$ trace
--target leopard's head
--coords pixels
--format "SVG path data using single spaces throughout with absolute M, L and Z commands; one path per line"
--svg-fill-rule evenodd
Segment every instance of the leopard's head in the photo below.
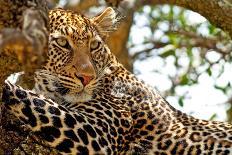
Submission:
M 61 9 L 57 9 L 50 11 L 49 18 L 50 16 L 50 33 L 49 40 L 48 59 L 44 69 L 37 71 L 35 77 L 36 81 L 35 90 L 40 93 L 50 98 L 59 98 L 69 102 L 81 102 L 90 100 L 92 98 L 94 90 L 99 86 L 99 80 L 106 74 L 110 74 L 115 69 L 114 64 L 117 66 L 117 62 L 114 56 L 113 56 L 105 43 L 105 39 L 109 33 L 115 29 L 118 22 L 118 19 L 115 10 L 109 7 L 104 12 L 97 16 L 92 18 L 88 18 L 72 11 L 68 11 Z

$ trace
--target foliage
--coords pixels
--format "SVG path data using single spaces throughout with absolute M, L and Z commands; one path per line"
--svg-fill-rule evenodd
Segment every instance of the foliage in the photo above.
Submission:
M 171 84 L 165 88 L 160 87 L 166 97 L 175 96 L 176 100 L 180 106 L 184 106 L 188 101 L 191 96 L 188 89 L 199 84 L 202 77 L 207 77 L 208 80 L 212 80 L 214 86 L 211 88 L 219 90 L 224 94 L 229 97 L 232 95 L 232 81 L 230 77 L 224 78 L 229 75 L 224 72 L 228 72 L 228 68 L 232 68 L 232 42 L 227 34 L 212 25 L 202 17 L 192 12 L 176 6 L 165 5 L 163 6 L 145 6 L 135 13 L 135 21 L 132 30 L 136 31 L 136 30 L 140 29 L 141 35 L 140 40 L 136 39 L 139 34 L 131 32 L 129 43 L 130 52 L 133 62 L 142 64 L 150 59 L 154 59 L 150 66 L 154 76 L 158 76 L 163 75 L 167 78 L 166 82 Z M 135 73 L 139 75 L 144 74 L 143 68 L 135 69 Z M 160 61 L 161 65 L 156 65 L 155 61 Z M 224 104 L 230 102 L 225 102 L 217 104 Z M 212 119 L 216 117 L 216 115 L 212 115 Z M 154 84 L 159 87 L 159 83 Z M 185 90 L 180 93 L 180 89 Z

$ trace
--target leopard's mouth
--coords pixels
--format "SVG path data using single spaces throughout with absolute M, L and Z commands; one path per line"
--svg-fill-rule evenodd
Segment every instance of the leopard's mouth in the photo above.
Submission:
M 61 95 L 71 94 L 75 95 L 88 94 L 89 94 L 90 96 L 91 92 L 87 91 L 86 87 L 88 86 L 81 88 L 83 89 L 77 89 L 72 87 L 72 88 L 67 87 L 62 85 L 61 83 L 59 87 L 56 87 L 55 91 Z
M 89 86 L 86 86 L 81 89 L 76 89 L 73 87 L 71 88 L 67 87 L 61 83 L 58 83 L 58 82 L 54 85 L 55 87 L 55 92 L 57 92 L 61 98 L 63 98 L 71 102 L 75 100 L 76 101 L 84 101 L 89 100 L 92 96 L 92 91 L 90 91 L 87 87 Z

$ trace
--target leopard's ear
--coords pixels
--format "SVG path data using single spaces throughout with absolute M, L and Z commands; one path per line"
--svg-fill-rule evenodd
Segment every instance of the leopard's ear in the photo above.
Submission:
M 107 8 L 99 15 L 91 19 L 91 20 L 94 24 L 99 32 L 102 36 L 102 37 L 106 37 L 109 33 L 110 32 L 114 31 L 116 30 L 118 25 L 121 18 L 118 14 L 113 8 L 109 7 Z

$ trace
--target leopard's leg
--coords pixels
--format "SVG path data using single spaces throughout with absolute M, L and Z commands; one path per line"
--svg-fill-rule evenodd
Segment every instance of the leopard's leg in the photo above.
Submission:
M 2 100 L 9 111 L 13 114 L 23 122 L 39 137 L 49 146 L 55 148 L 62 153 L 66 154 L 68 153 L 75 154 L 79 152 L 84 153 L 91 153 L 94 148 L 87 144 L 91 141 L 96 141 L 94 140 L 100 137 L 96 132 L 93 137 L 88 136 L 84 126 L 86 126 L 89 124 L 86 117 L 79 113 L 70 111 L 64 107 L 55 103 L 51 100 L 47 99 L 32 92 L 33 91 L 25 90 L 18 86 L 13 85 L 8 82 L 6 82 L 3 92 Z M 103 153 L 105 149 L 100 147 L 96 152 Z

